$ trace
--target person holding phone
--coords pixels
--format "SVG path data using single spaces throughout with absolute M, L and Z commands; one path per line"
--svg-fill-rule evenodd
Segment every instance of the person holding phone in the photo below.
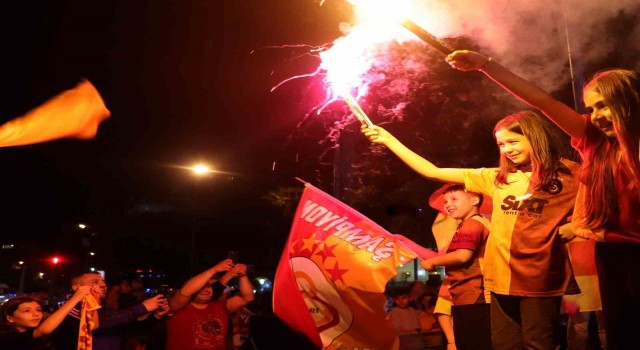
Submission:
M 124 327 L 135 323 L 139 317 L 146 315 L 152 312 L 164 312 L 160 308 L 167 303 L 163 295 L 159 295 L 145 300 L 129 308 L 117 310 L 111 308 L 105 302 L 107 287 L 102 276 L 96 272 L 82 272 L 71 278 L 71 287 L 75 291 L 86 286 L 90 287 L 97 299 L 100 299 L 102 306 L 97 312 L 97 318 L 96 322 L 98 326 L 93 332 L 93 349 L 120 349 L 121 338 Z M 76 303 L 74 307 L 51 335 L 50 338 L 56 350 L 76 350 L 78 346 L 79 331 L 82 312 L 82 303 Z
M 226 349 L 229 320 L 229 315 L 239 310 L 254 299 L 253 286 L 247 275 L 247 266 L 240 263 L 235 264 L 231 258 L 222 261 L 188 280 L 172 297 L 169 304 L 170 310 L 174 315 L 167 320 L 167 350 L 192 350 L 199 349 L 222 350 Z M 234 278 L 239 278 L 239 294 L 231 297 L 226 297 L 223 292 L 226 285 Z

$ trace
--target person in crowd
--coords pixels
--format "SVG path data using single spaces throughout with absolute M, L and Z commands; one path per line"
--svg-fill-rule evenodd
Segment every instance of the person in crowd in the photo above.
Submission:
M 562 242 L 558 234 L 559 227 L 568 224 L 575 200 L 577 185 L 573 175 L 578 165 L 563 158 L 555 144 L 545 119 L 530 111 L 524 111 L 507 116 L 495 125 L 494 134 L 500 153 L 499 168 L 474 169 L 440 168 L 409 149 L 383 128 L 376 126 L 370 128 L 363 126 L 362 131 L 372 142 L 383 144 L 414 170 L 428 179 L 465 185 L 466 190 L 485 194 L 493 199 L 492 228 L 485 247 L 484 285 L 491 293 L 491 320 L 492 342 L 495 349 L 519 349 L 523 348 L 552 349 L 559 345 L 560 321 L 560 306 L 563 294 L 578 293 L 577 287 L 569 289 L 572 278 L 571 267 Z
M 246 340 L 248 336 L 249 330 L 249 324 L 251 317 L 255 315 L 253 312 L 246 307 L 243 307 L 237 312 L 231 315 L 232 333 L 232 344 L 234 350 L 239 350 L 242 345 Z
M 254 299 L 253 286 L 246 273 L 247 266 L 243 264 L 233 264 L 232 259 L 226 259 L 188 280 L 174 295 L 169 302 L 170 310 L 173 314 L 167 321 L 167 350 L 189 350 L 202 349 L 223 350 L 227 349 L 229 329 L 229 315 L 238 311 Z M 238 278 L 239 288 L 239 294 L 229 297 L 224 296 L 224 291 L 228 283 L 234 278 Z
M 596 260 L 606 325 L 607 341 L 610 349 L 622 349 L 635 340 L 635 331 L 640 323 L 640 270 L 628 267 L 640 264 L 640 169 L 639 143 L 640 139 L 640 74 L 634 70 L 612 69 L 599 72 L 584 86 L 582 97 L 588 115 L 581 115 L 534 84 L 516 75 L 490 58 L 473 51 L 455 51 L 446 58 L 452 66 L 462 71 L 479 70 L 517 97 L 539 110 L 568 134 L 583 160 L 580 170 L 580 179 L 575 211 L 572 221 L 574 233 L 580 237 L 596 240 Z
M 417 299 L 417 304 L 418 318 L 420 325 L 420 329 L 424 332 L 431 332 L 440 331 L 441 329 L 436 316 L 434 313 L 437 297 L 435 294 L 426 292 Z
M 45 343 L 42 338 L 48 335 L 57 328 L 77 303 L 81 302 L 85 296 L 91 293 L 91 287 L 85 286 L 77 289 L 71 298 L 57 310 L 43 320 L 43 313 L 41 303 L 35 299 L 30 297 L 18 297 L 8 300 L 2 307 L 0 326 L 0 345 L 3 349 L 20 350 L 45 349 Z
M 388 312 L 387 317 L 395 329 L 399 334 L 416 332 L 420 330 L 420 322 L 418 318 L 418 311 L 410 306 L 410 292 L 408 288 L 402 288 L 392 291 L 391 295 L 395 306 Z
M 409 287 L 410 305 L 416 309 L 420 307 L 418 298 L 419 299 L 425 293 L 427 288 L 426 284 L 423 281 L 417 280 L 411 283 Z
M 464 185 L 452 185 L 443 190 L 443 204 L 447 214 L 460 222 L 445 255 L 441 255 L 422 261 L 422 267 L 429 272 L 439 266 L 447 267 L 446 272 L 450 284 L 449 289 L 452 299 L 452 314 L 457 349 L 492 349 L 490 322 L 489 296 L 484 294 L 483 279 L 480 261 L 484 255 L 486 239 L 489 235 L 489 222 L 478 213 L 483 200 L 482 194 L 465 191 Z
M 166 300 L 163 295 L 158 295 L 130 308 L 122 310 L 115 310 L 105 307 L 98 309 L 96 322 L 97 328 L 92 332 L 93 336 L 93 350 L 115 350 L 120 349 L 120 333 L 111 333 L 114 329 L 136 321 L 137 318 L 157 310 L 162 306 L 166 304 Z M 74 307 L 64 319 L 62 323 L 50 336 L 56 350 L 77 350 L 80 333 L 80 328 L 82 311 L 82 303 L 76 303 Z M 71 289 L 76 290 L 86 286 L 90 287 L 100 300 L 104 300 L 106 296 L 106 285 L 102 276 L 96 272 L 83 272 L 73 277 L 71 281 Z
M 131 285 L 131 281 L 120 274 L 118 277 L 114 279 L 112 283 L 110 283 L 105 299 L 104 304 L 115 310 L 119 310 L 121 309 L 130 307 L 138 303 L 135 297 L 134 298 L 131 294 L 133 290 Z

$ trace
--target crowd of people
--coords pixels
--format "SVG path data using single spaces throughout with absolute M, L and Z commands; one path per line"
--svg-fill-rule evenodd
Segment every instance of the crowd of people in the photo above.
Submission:
M 260 342 L 273 342 L 276 336 L 288 337 L 301 342 L 306 340 L 307 347 L 313 344 L 307 339 L 293 332 L 267 310 L 256 314 L 246 307 L 254 298 L 254 287 L 247 275 L 247 266 L 240 263 L 234 264 L 231 259 L 226 259 L 188 280 L 177 291 L 158 289 L 156 295 L 140 298 L 132 295 L 131 281 L 125 278 L 115 279 L 108 288 L 101 274 L 96 272 L 81 272 L 71 279 L 70 289 L 74 291 L 65 303 L 45 317 L 41 301 L 27 296 L 14 297 L 2 305 L 2 327 L 0 331 L 0 348 L 13 350 L 36 349 L 74 350 L 79 349 L 110 350 L 171 349 L 177 350 L 198 349 L 255 349 Z M 263 326 L 249 342 L 249 317 Z M 259 334 L 267 329 L 270 334 Z

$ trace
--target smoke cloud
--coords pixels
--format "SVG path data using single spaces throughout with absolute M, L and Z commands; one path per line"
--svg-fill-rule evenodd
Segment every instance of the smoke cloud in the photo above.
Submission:
M 640 3 L 636 0 L 454 0 L 421 1 L 411 0 L 414 9 L 412 19 L 440 38 L 465 36 L 471 38 L 484 48 L 484 52 L 506 66 L 549 91 L 554 91 L 569 80 L 568 63 L 568 42 L 570 45 L 573 59 L 579 66 L 597 64 L 613 54 L 623 55 L 619 49 L 638 50 L 640 45 L 637 39 L 640 29 L 636 18 L 640 13 Z M 640 63 L 632 59 L 625 68 L 640 69 Z

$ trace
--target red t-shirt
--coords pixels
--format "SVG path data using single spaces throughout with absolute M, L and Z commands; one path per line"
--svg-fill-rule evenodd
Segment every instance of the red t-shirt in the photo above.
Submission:
M 619 216 L 614 218 L 609 218 L 611 227 L 604 231 L 592 228 L 598 240 L 610 242 L 640 243 L 640 196 L 626 189 L 629 180 L 622 171 L 621 166 L 623 162 L 620 161 L 616 170 L 614 180 L 619 210 Z M 582 157 L 590 151 L 598 143 L 599 139 L 607 137 L 588 121 L 584 137 L 579 139 L 572 139 L 572 146 L 577 149 Z M 581 181 L 579 184 L 578 194 L 576 198 L 576 210 L 574 213 L 573 222 L 576 227 L 580 228 L 580 206 L 587 200 L 587 191 L 588 185 Z
M 483 277 L 479 260 L 479 255 L 483 253 L 486 240 L 489 234 L 488 229 L 480 222 L 472 218 L 469 218 L 461 222 L 453 237 L 448 249 L 447 254 L 458 249 L 468 249 L 474 251 L 474 256 L 470 261 L 463 265 L 446 268 L 447 278 L 450 283 L 449 291 L 452 298 L 452 302 L 454 306 L 473 304 L 481 304 L 485 303 L 483 283 Z
M 200 349 L 217 350 L 226 350 L 226 341 L 228 330 L 229 315 L 226 306 L 226 298 L 221 298 L 210 303 L 203 309 L 199 309 L 189 304 L 184 308 L 175 313 L 167 322 L 167 350 L 196 350 Z

